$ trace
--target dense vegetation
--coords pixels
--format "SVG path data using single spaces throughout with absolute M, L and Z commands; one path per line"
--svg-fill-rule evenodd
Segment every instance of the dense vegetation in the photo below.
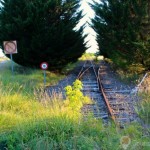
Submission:
M 19 150 L 29 149 L 38 150 L 79 150 L 109 150 L 124 149 L 149 150 L 150 146 L 150 132 L 149 127 L 150 119 L 150 99 L 149 95 L 143 95 L 143 101 L 138 103 L 136 109 L 139 116 L 144 124 L 144 128 L 140 123 L 135 122 L 121 129 L 112 122 L 105 125 L 101 119 L 96 119 L 90 114 L 85 120 L 82 115 L 80 109 L 86 103 L 92 103 L 92 101 L 81 92 L 82 87 L 82 83 L 78 80 L 71 85 L 66 87 L 66 99 L 63 99 L 61 94 L 54 93 L 50 97 L 43 89 L 43 76 L 42 71 L 28 68 L 16 65 L 13 77 L 10 71 L 10 64 L 4 64 L 4 67 L 0 66 L 0 149 Z M 76 31 L 73 30 L 81 17 L 81 12 L 75 13 L 79 5 L 79 0 L 46 0 L 34 0 L 30 1 L 26 0 L 0 0 L 4 6 L 0 10 L 0 39 L 1 45 L 3 40 L 17 40 L 18 44 L 18 54 L 14 55 L 15 61 L 25 66 L 38 67 L 41 61 L 47 61 L 50 65 L 50 69 L 60 69 L 68 63 L 76 60 L 84 51 L 84 37 L 81 36 L 82 30 Z M 101 0 L 101 4 L 96 3 L 92 6 L 96 13 L 96 17 L 93 21 L 93 27 L 97 33 L 97 39 L 101 52 L 104 56 L 112 59 L 118 66 L 125 67 L 130 64 L 141 64 L 148 69 L 150 68 L 149 56 L 150 52 L 149 27 L 149 23 L 148 0 Z M 63 77 L 59 74 L 55 74 L 47 71 L 47 80 L 50 85 L 54 85 Z M 91 58 L 87 53 L 82 59 Z M 127 148 L 123 146 L 128 142 Z
M 150 69 L 150 1 L 148 0 L 99 0 L 99 2 L 95 2 L 92 6 L 92 7 L 96 14 L 95 18 L 92 20 L 93 24 L 92 26 L 95 31 L 96 31 L 97 35 L 97 41 L 100 48 L 100 53 L 106 57 L 112 59 L 112 60 L 116 65 L 125 69 L 126 69 L 128 65 L 139 64 L 140 64 L 146 68 L 146 69 Z
M 83 26 L 77 31 L 74 30 L 79 21 L 82 17 L 82 11 L 77 11 L 79 7 L 79 0 L 34 0 L 30 1 L 24 0 L 0 0 L 2 4 L 0 11 L 0 45 L 2 45 L 3 41 L 17 40 L 18 53 L 13 56 L 15 62 L 24 66 L 29 66 L 39 68 L 40 63 L 44 61 L 48 62 L 51 70 L 54 69 L 60 69 L 70 62 L 76 61 L 86 50 L 84 40 L 84 36 L 82 36 Z
M 87 150 L 97 150 L 101 149 L 106 150 L 110 150 L 123 149 L 123 143 L 127 142 L 122 140 L 123 137 L 131 140 L 131 142 L 127 148 L 129 149 L 144 150 L 148 150 L 150 145 L 149 141 L 150 135 L 149 130 L 142 127 L 139 123 L 134 123 L 125 127 L 125 129 L 120 129 L 110 122 L 109 124 L 103 124 L 102 120 L 95 120 L 90 113 L 86 120 L 82 118 L 82 114 L 80 113 L 80 109 L 84 103 L 88 103 L 91 101 L 86 97 L 84 97 L 81 91 L 82 85 L 79 81 L 74 82 L 73 86 L 67 86 L 66 91 L 67 99 L 63 101 L 61 94 L 54 93 L 51 98 L 41 89 L 41 85 L 43 85 L 43 80 L 42 71 L 29 69 L 30 68 L 23 68 L 19 66 L 15 66 L 15 76 L 11 76 L 10 64 L 6 64 L 3 68 L 0 68 L 0 95 L 0 149 L 5 150 L 4 146 L 5 147 L 10 150 L 22 150 L 26 149 L 39 150 L 70 150 L 74 149 Z M 150 105 L 147 105 L 149 97 L 145 98 L 145 100 L 139 108 L 143 108 L 139 112 L 142 119 L 147 123 L 148 123 L 150 112 Z M 52 86 L 61 78 L 60 75 L 55 74 L 47 71 L 47 79 Z

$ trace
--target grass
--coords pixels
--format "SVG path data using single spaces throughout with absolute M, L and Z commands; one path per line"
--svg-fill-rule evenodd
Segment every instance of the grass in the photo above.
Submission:
M 10 69 L 10 62 L 8 62 L 2 70 L 1 68 L 0 77 L 0 95 L 1 93 L 0 100 L 0 131 L 8 129 L 15 125 L 19 122 L 21 122 L 27 119 L 28 120 L 33 119 L 33 117 L 41 116 L 47 116 L 45 115 L 49 112 L 45 108 L 45 107 L 40 104 L 36 99 L 38 99 L 37 93 L 37 89 L 41 87 L 42 89 L 43 85 L 43 75 L 41 70 L 37 70 L 26 68 L 17 65 L 16 64 L 14 69 L 15 71 L 13 76 Z M 63 78 L 63 76 L 59 75 L 49 72 L 47 72 L 47 85 L 52 85 L 56 84 L 59 80 Z
M 70 63 L 65 66 L 61 71 L 62 74 L 66 75 L 73 70 L 76 66 L 78 62 L 74 63 Z
M 78 59 L 82 61 L 88 60 L 92 60 L 96 58 L 94 53 L 85 53 L 81 56 L 82 57 Z
M 139 116 L 144 122 L 146 124 L 149 126 L 150 126 L 150 94 L 144 93 L 140 93 L 140 97 L 142 98 L 142 101 L 139 102 L 137 108 L 137 110 L 136 110 Z
M 127 84 L 134 84 L 132 85 L 138 84 L 144 75 L 145 71 L 142 65 L 137 65 L 139 64 L 135 65 L 135 64 L 130 65 L 127 67 L 119 66 L 121 67 L 116 66 L 111 59 L 105 58 L 105 61 L 110 64 L 111 68 L 116 72 L 118 79 Z
M 126 136 L 131 139 L 131 143 L 128 148 L 129 149 L 149 150 L 149 134 L 143 134 L 144 129 L 137 123 L 132 124 L 128 126 L 123 130 L 119 129 L 112 123 L 104 125 L 101 120 L 97 120 L 90 116 L 85 120 L 83 122 L 83 119 L 79 109 L 73 109 L 72 104 L 73 104 L 75 108 L 78 107 L 78 103 L 69 103 L 71 104 L 71 108 L 65 105 L 65 102 L 69 99 L 73 100 L 72 94 L 71 96 L 68 88 L 68 98 L 66 101 L 62 100 L 60 95 L 54 95 L 52 100 L 40 87 L 44 85 L 43 84 L 42 72 L 38 70 L 32 70 L 27 68 L 23 68 L 19 66 L 15 66 L 15 75 L 13 76 L 11 75 L 10 66 L 7 67 L 1 70 L 0 75 L 0 143 L 0 149 L 4 149 L 5 146 L 9 150 L 26 150 L 24 149 L 33 150 L 100 150 L 98 149 L 107 150 L 122 150 L 123 148 L 121 142 L 122 137 Z M 48 83 L 53 85 L 64 76 L 59 77 L 55 74 L 48 72 L 47 79 Z M 72 87 L 71 93 L 78 93 L 74 95 L 75 99 L 80 96 L 83 101 L 83 96 L 81 92 L 75 88 L 81 85 L 79 84 L 73 88 Z
M 6 91 L 11 91 L 12 95 L 15 92 L 20 93 L 26 95 L 33 95 L 33 91 L 37 86 L 37 88 L 42 87 L 44 86 L 43 79 L 43 74 L 42 70 L 30 69 L 31 68 L 22 67 L 18 65 L 15 64 L 14 70 L 14 74 L 13 76 L 11 70 L 11 66 L 10 62 L 8 62 L 2 67 L 4 68 L 0 69 L 0 78 L 1 90 Z M 46 86 L 55 85 L 58 81 L 64 77 L 63 75 L 57 74 L 47 71 L 46 74 Z
M 123 130 L 117 130 L 115 126 L 112 125 L 104 126 L 100 120 L 93 120 L 92 118 L 87 120 L 83 122 L 78 118 L 73 118 L 70 114 L 69 116 L 65 114 L 61 115 L 59 115 L 43 119 L 36 121 L 25 123 L 16 127 L 12 132 L 6 133 L 1 134 L 1 140 L 3 143 L 7 143 L 8 149 L 12 150 L 13 149 L 24 149 L 47 150 L 65 150 L 69 149 L 70 150 L 75 149 L 88 150 L 92 150 L 96 149 L 97 150 L 101 149 L 106 150 L 111 150 L 122 149 L 122 146 L 120 142 L 122 137 L 126 136 L 131 139 L 131 143 L 127 149 L 148 150 L 149 146 L 148 147 L 149 141 L 149 136 L 145 137 L 142 134 L 142 128 L 137 125 L 131 125 Z
M 7 60 L 8 60 L 8 58 L 4 56 L 1 57 L 0 55 L 0 62 Z

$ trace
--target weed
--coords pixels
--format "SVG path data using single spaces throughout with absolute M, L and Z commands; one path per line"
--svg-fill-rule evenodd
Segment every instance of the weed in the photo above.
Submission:
M 67 100 L 64 102 L 66 106 L 71 108 L 72 109 L 79 111 L 83 105 L 84 104 L 89 104 L 93 102 L 86 96 L 85 97 L 81 91 L 82 87 L 82 82 L 80 80 L 76 80 L 73 84 L 73 86 L 68 86 L 65 88 L 66 92 L 66 94 Z

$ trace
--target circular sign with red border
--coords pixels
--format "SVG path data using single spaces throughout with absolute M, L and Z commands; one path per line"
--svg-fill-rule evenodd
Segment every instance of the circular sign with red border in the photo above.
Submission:
M 5 54 L 10 54 L 17 53 L 17 45 L 16 41 L 5 41 L 4 44 L 4 50 Z
M 40 68 L 43 70 L 47 70 L 48 68 L 48 63 L 47 62 L 43 62 L 40 64 Z

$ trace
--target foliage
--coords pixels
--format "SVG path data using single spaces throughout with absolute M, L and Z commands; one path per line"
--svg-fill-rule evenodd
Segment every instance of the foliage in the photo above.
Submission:
M 6 130 L 10 129 L 20 123 L 28 121 L 31 119 L 35 120 L 37 118 L 41 118 L 44 114 L 45 118 L 49 113 L 50 110 L 44 108 L 42 103 L 41 105 L 37 100 L 39 100 L 40 96 L 45 97 L 46 95 L 44 94 L 42 89 L 40 89 L 43 85 L 43 75 L 42 71 L 37 70 L 19 66 L 15 64 L 14 69 L 14 73 L 13 77 L 12 75 L 9 62 L 5 62 L 5 65 L 2 69 L 0 63 L 0 132 Z M 55 85 L 58 81 L 59 80 L 63 78 L 63 76 L 49 72 L 47 72 L 47 81 L 49 85 Z M 36 90 L 39 89 L 41 90 Z
M 78 61 L 75 63 L 69 63 L 61 70 L 61 74 L 65 74 L 66 75 L 70 73 L 72 70 L 73 72 L 73 70 L 77 65 Z
M 62 69 L 67 64 L 71 62 L 75 62 L 85 51 L 85 45 L 84 40 L 85 36 L 82 36 L 83 26 L 78 31 L 74 29 L 82 17 L 82 12 L 77 10 L 79 6 L 79 0 L 35 0 L 29 1 L 25 0 L 19 1 L 21 0 L 0 0 L 2 6 L 0 9 L 0 44 L 1 46 L 3 41 L 17 40 L 18 53 L 13 56 L 14 61 L 19 64 L 24 66 L 33 67 L 39 68 L 40 63 L 44 61 L 49 62 L 49 69 L 52 70 Z
M 87 60 L 91 60 L 95 59 L 95 54 L 93 53 L 85 53 L 78 59 L 82 61 Z
M 138 103 L 138 107 L 136 109 L 139 116 L 146 124 L 150 124 L 150 95 L 145 93 L 146 94 L 142 93 L 141 95 L 142 99 L 143 100 Z
M 123 136 L 128 136 L 131 140 L 131 142 L 127 149 L 134 149 L 141 150 L 139 149 L 148 150 L 149 137 L 142 137 L 142 128 L 136 125 L 132 125 L 123 130 L 116 129 L 114 125 L 109 125 L 106 127 L 103 126 L 101 121 L 99 120 L 90 119 L 84 122 L 79 122 L 71 117 L 70 119 L 67 115 L 62 115 L 58 114 L 60 115 L 51 117 L 53 118 L 40 120 L 36 122 L 32 122 L 17 127 L 10 133 L 3 133 L 0 137 L 0 141 L 5 141 L 7 148 L 11 150 L 16 149 L 33 149 L 44 150 L 51 149 L 70 150 L 74 149 L 89 150 L 97 149 L 112 150 L 121 149 L 123 148 L 120 141 Z
M 9 92 L 13 94 L 16 93 L 20 93 L 20 91 L 23 95 L 27 95 L 32 96 L 35 88 L 38 88 L 43 87 L 44 84 L 43 81 L 44 80 L 43 73 L 41 70 L 33 69 L 25 67 L 19 66 L 21 65 L 14 64 L 14 76 L 12 75 L 11 68 L 11 63 L 12 62 L 8 61 L 3 64 L 0 64 L 0 80 L 1 90 Z M 46 86 L 54 85 L 61 79 L 65 77 L 62 75 L 47 71 L 46 74 L 46 82 L 47 80 Z
M 131 139 L 131 143 L 128 148 L 140 150 L 141 149 L 145 150 L 149 149 L 148 145 L 150 136 L 147 134 L 145 135 L 146 130 L 136 123 L 127 126 L 121 130 L 112 123 L 105 124 L 100 120 L 90 117 L 85 120 L 83 120 L 79 109 L 71 109 L 65 106 L 64 101 L 56 98 L 51 100 L 49 96 L 41 90 L 33 96 L 33 92 L 32 88 L 36 86 L 38 89 L 40 85 L 39 82 L 43 83 L 42 80 L 38 80 L 39 76 L 39 71 L 28 69 L 23 67 L 19 67 L 15 73 L 14 79 L 13 79 L 9 70 L 10 66 L 5 70 L 1 69 L 0 79 L 1 77 L 0 94 L 1 94 L 0 99 L 0 149 L 19 150 L 26 149 L 45 150 L 49 149 L 58 150 L 71 150 L 75 149 L 86 150 L 97 150 L 101 149 L 106 150 L 111 150 L 122 149 L 122 144 L 121 146 L 120 140 L 123 136 L 127 136 Z M 82 87 L 82 83 L 78 80 L 74 82 L 73 86 L 67 88 L 73 91 L 67 90 L 68 94 L 69 104 L 71 100 L 76 102 L 78 95 L 80 99 L 83 96 L 81 92 Z M 26 80 L 30 81 L 33 83 L 27 86 L 24 86 Z M 54 75 L 48 77 L 52 79 L 49 82 L 57 77 Z M 22 85 L 25 89 L 17 89 Z M 73 100 L 71 93 L 75 96 Z M 78 107 L 78 103 L 76 103 L 77 106 L 74 105 L 75 108 Z M 41 97 L 40 101 L 35 100 Z M 26 90 L 29 94 L 24 94 Z M 6 77 L 7 79 L 10 82 L 6 82 Z M 82 102 L 85 102 L 83 97 Z M 16 88 L 12 87 L 13 84 Z M 5 76 L 7 72 L 8 76 Z M 33 76 L 35 80 L 33 82 Z
M 111 58 L 116 65 L 120 67 L 125 68 L 130 64 L 142 64 L 146 69 L 150 69 L 150 12 L 149 10 L 150 4 L 149 0 L 125 0 L 127 1 L 121 0 L 104 0 L 100 1 L 96 2 L 92 5 L 91 6 L 95 12 L 96 14 L 95 18 L 92 20 L 93 24 L 91 25 L 96 32 L 97 34 L 97 41 L 100 48 L 100 53 L 106 57 Z
M 73 84 L 73 86 L 70 86 L 70 85 L 65 88 L 66 92 L 66 99 L 68 99 L 64 102 L 66 106 L 71 108 L 71 109 L 79 111 L 83 105 L 84 104 L 89 104 L 93 102 L 86 96 L 85 97 L 81 91 L 82 87 L 82 82 L 80 80 L 76 80 Z

